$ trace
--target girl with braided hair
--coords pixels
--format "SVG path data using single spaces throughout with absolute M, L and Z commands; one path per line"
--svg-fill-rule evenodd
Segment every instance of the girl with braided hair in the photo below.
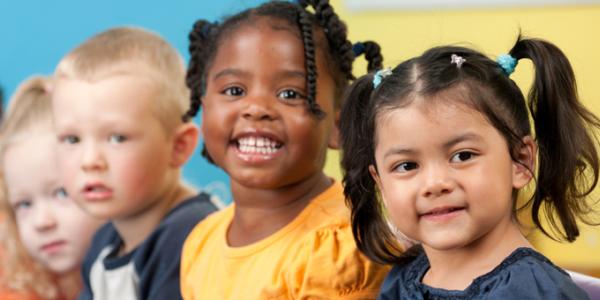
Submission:
M 533 194 L 529 201 L 533 223 L 544 233 L 556 239 L 574 241 L 579 234 L 578 221 L 595 224 L 591 201 L 587 198 L 597 185 L 599 172 L 598 142 L 593 130 L 600 129 L 600 120 L 579 102 L 572 67 L 563 52 L 551 43 L 537 39 L 519 37 L 509 54 L 503 55 L 495 61 L 474 50 L 451 46 L 433 48 L 386 71 L 367 75 L 355 81 L 350 89 L 340 120 L 341 143 L 343 148 L 344 190 L 352 208 L 352 227 L 358 247 L 374 261 L 396 264 L 382 285 L 380 299 L 589 299 L 584 291 L 577 287 L 567 273 L 534 250 L 523 234 L 516 217 L 518 193 L 531 182 Z M 521 58 L 530 60 L 535 68 L 535 79 L 527 100 L 517 85 L 509 76 Z M 396 238 L 399 232 L 418 245 L 404 252 Z M 549 225 L 544 226 L 540 218 L 542 211 L 547 213 Z M 530 117 L 536 130 L 531 130 Z
M 380 67 L 382 59 L 377 43 L 367 42 L 353 46 L 347 39 L 346 27 L 326 1 L 307 1 L 295 3 L 277 1 L 266 3 L 228 18 L 219 24 L 197 21 L 190 35 L 191 60 L 188 71 L 188 84 L 192 92 L 192 107 L 186 117 L 193 117 L 201 107 L 204 142 L 204 156 L 229 174 L 234 204 L 202 222 L 188 235 L 182 255 L 181 286 L 184 299 L 373 299 L 389 267 L 373 263 L 357 250 L 351 231 L 349 210 L 345 204 L 341 185 L 325 175 L 323 171 L 327 148 L 337 148 L 337 120 L 344 90 L 352 79 L 352 64 L 356 56 L 353 49 L 367 58 L 370 71 Z M 315 13 L 308 12 L 309 5 Z

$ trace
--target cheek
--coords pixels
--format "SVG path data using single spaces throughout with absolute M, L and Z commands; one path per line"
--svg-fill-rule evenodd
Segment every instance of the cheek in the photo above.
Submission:
M 17 223 L 19 237 L 23 246 L 24 246 L 27 252 L 32 256 L 36 256 L 36 244 L 37 236 L 33 227 L 28 220 L 18 220 Z

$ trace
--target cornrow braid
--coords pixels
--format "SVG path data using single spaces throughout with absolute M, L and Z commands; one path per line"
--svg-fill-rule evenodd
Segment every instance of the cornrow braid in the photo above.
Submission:
M 311 1 L 306 1 L 315 9 L 315 16 L 319 23 L 323 28 L 329 43 L 330 51 L 334 53 L 333 58 L 340 70 L 345 76 L 345 80 L 351 80 L 355 79 L 352 73 L 352 65 L 355 58 L 354 52 L 352 50 L 352 43 L 347 38 L 347 27 L 340 19 L 330 4 L 328 0 L 315 0 Z
M 300 9 L 299 14 L 299 20 L 300 30 L 304 46 L 305 61 L 307 74 L 306 82 L 307 88 L 307 102 L 310 112 L 314 114 L 318 118 L 324 117 L 324 112 L 319 107 L 316 101 L 316 97 L 317 83 L 316 84 L 317 76 L 315 45 L 314 45 L 312 24 L 306 12 Z
M 192 30 L 189 35 L 190 44 L 188 49 L 190 53 L 190 60 L 186 77 L 186 83 L 191 92 L 191 101 L 190 108 L 187 113 L 183 116 L 183 120 L 186 121 L 195 116 L 199 111 L 201 103 L 201 97 L 204 93 L 205 86 L 204 81 L 204 74 L 206 65 L 208 61 L 204 57 L 209 54 L 211 34 L 218 26 L 216 23 L 212 23 L 206 20 L 199 20 L 195 22 Z

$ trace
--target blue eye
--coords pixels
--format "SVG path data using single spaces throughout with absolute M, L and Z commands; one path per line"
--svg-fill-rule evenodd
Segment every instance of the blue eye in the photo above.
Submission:
M 65 135 L 61 139 L 60 138 L 61 142 L 68 144 L 75 144 L 80 142 L 80 140 L 78 136 L 72 135 Z
M 451 157 L 451 162 L 462 162 L 467 161 L 473 158 L 476 154 L 472 152 L 468 151 L 462 151 L 455 154 Z
M 223 94 L 229 96 L 237 97 L 245 95 L 244 94 L 244 90 L 241 88 L 237 86 L 233 86 L 227 88 L 222 91 Z
M 68 196 L 67 192 L 66 191 L 63 187 L 58 187 L 53 193 L 54 196 L 58 198 L 67 198 Z
M 402 173 L 408 172 L 410 171 L 418 168 L 418 164 L 414 162 L 404 162 L 394 167 L 394 170 L 399 172 Z
M 118 134 L 111 134 L 109 137 L 109 141 L 112 143 L 122 143 L 126 141 L 127 139 L 128 138 L 124 135 Z
M 13 210 L 16 212 L 29 209 L 33 204 L 33 203 L 31 200 L 27 199 L 21 199 L 23 200 L 19 200 L 14 203 L 13 204 Z
M 292 89 L 287 89 L 282 91 L 277 94 L 277 97 L 281 99 L 287 100 L 304 99 L 305 97 L 304 95 L 297 91 Z

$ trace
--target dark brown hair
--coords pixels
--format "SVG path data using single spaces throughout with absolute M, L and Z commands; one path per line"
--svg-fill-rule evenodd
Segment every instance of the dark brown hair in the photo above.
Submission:
M 534 224 L 549 237 L 574 241 L 579 234 L 577 219 L 593 224 L 587 213 L 591 211 L 591 205 L 584 200 L 594 189 L 598 181 L 599 162 L 596 146 L 597 140 L 592 130 L 600 128 L 600 120 L 579 103 L 572 67 L 563 52 L 553 44 L 542 40 L 519 37 L 509 54 L 516 60 L 530 59 L 535 67 L 535 80 L 526 101 L 521 91 L 497 63 L 478 52 L 467 48 L 449 46 L 430 49 L 420 56 L 403 62 L 392 70 L 392 74 L 384 78 L 378 87 L 373 87 L 373 74 L 366 75 L 356 81 L 350 88 L 341 115 L 340 125 L 342 141 L 345 194 L 352 209 L 352 229 L 359 249 L 375 261 L 389 263 L 399 261 L 398 255 L 402 250 L 388 225 L 383 206 L 378 199 L 376 185 L 368 170 L 369 165 L 376 165 L 374 155 L 377 117 L 383 111 L 405 106 L 418 96 L 426 101 L 448 101 L 448 97 L 435 97 L 458 88 L 465 97 L 460 100 L 483 114 L 507 142 L 512 160 L 518 162 L 517 153 L 523 146 L 523 138 L 531 133 L 529 113 L 534 121 L 536 138 L 539 148 L 539 163 L 534 193 L 526 205 L 531 205 L 531 213 Z M 466 61 L 459 67 L 450 61 L 453 54 L 463 57 Z M 542 210 L 546 210 L 550 230 L 542 225 L 540 218 Z

